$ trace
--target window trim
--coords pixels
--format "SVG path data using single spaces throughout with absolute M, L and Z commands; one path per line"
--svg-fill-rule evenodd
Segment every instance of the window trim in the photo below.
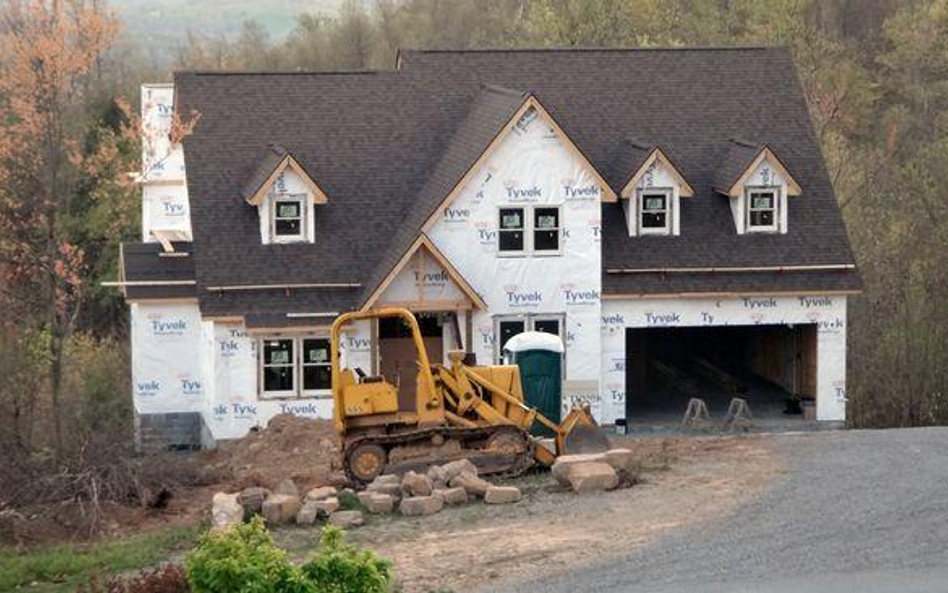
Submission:
M 297 385 L 299 378 L 296 361 L 297 355 L 297 347 L 295 338 L 284 336 L 268 336 L 260 339 L 258 372 L 259 394 L 261 398 L 274 399 L 294 397 L 298 391 Z M 293 386 L 291 390 L 266 390 L 265 369 L 274 367 L 288 367 L 292 369 L 293 375 Z M 291 341 L 291 359 L 289 364 L 267 364 L 265 344 L 268 341 Z
M 498 232 L 496 255 L 500 257 L 550 257 L 563 255 L 563 232 L 564 226 L 562 204 L 502 204 L 497 207 L 497 234 Z M 500 224 L 500 211 L 509 209 L 518 209 L 522 211 L 523 225 L 521 231 L 523 235 L 523 249 L 518 251 L 508 250 L 502 250 L 500 246 L 500 234 L 507 231 L 502 230 Z M 537 229 L 535 223 L 535 213 L 537 209 L 555 209 L 557 213 L 557 250 L 535 250 L 535 233 Z
M 504 257 L 521 257 L 529 254 L 528 233 L 528 229 L 527 222 L 530 211 L 529 207 L 521 205 L 512 205 L 508 206 L 500 205 L 497 210 L 497 255 Z M 501 213 L 505 210 L 520 210 L 521 214 L 521 226 L 519 230 L 522 235 L 522 246 L 520 250 L 505 250 L 501 248 L 501 234 L 516 232 L 517 229 L 503 229 L 501 222 Z
M 564 349 L 562 356 L 562 379 L 566 380 L 566 320 L 566 313 L 537 313 L 501 314 L 493 316 L 494 334 L 494 360 L 499 364 L 504 364 L 502 348 L 500 342 L 500 323 L 508 321 L 520 321 L 524 323 L 524 331 L 535 331 L 535 322 L 554 320 L 558 322 L 560 332 L 557 336 L 563 341 Z
M 637 204 L 637 219 L 639 235 L 671 235 L 673 232 L 673 209 L 674 192 L 673 188 L 657 187 L 650 187 L 639 190 Z M 653 194 L 660 194 L 664 197 L 665 205 L 664 209 L 665 217 L 665 225 L 662 227 L 646 227 L 643 223 L 643 217 L 645 213 L 645 196 Z
M 271 242 L 278 243 L 283 243 L 302 242 L 307 241 L 308 232 L 307 225 L 307 198 L 306 194 L 275 194 L 271 196 L 270 205 L 270 228 Z M 299 209 L 299 233 L 292 235 L 282 235 L 277 233 L 277 207 L 280 202 L 297 202 Z M 279 218 L 282 220 L 294 220 L 291 218 Z
M 781 212 L 780 208 L 781 196 L 781 190 L 780 186 L 746 186 L 744 194 L 745 198 L 745 230 L 749 233 L 770 233 L 779 232 L 780 228 L 780 220 Z M 756 193 L 771 193 L 773 197 L 773 205 L 772 209 L 754 209 L 754 211 L 763 211 L 772 210 L 773 214 L 773 223 L 770 225 L 752 225 L 752 195 Z
M 264 400 L 291 399 L 326 399 L 332 397 L 331 384 L 329 389 L 304 390 L 303 373 L 305 366 L 315 366 L 322 363 L 304 363 L 303 344 L 304 340 L 319 339 L 328 340 L 329 336 L 317 334 L 303 334 L 293 335 L 282 333 L 259 336 L 257 343 L 257 382 L 258 386 L 257 393 L 259 399 Z M 266 391 L 264 385 L 264 368 L 269 365 L 264 364 L 265 357 L 264 342 L 276 340 L 290 340 L 293 344 L 293 359 L 291 365 L 293 369 L 293 389 L 289 391 Z
M 319 397 L 331 394 L 331 377 L 329 388 L 318 389 L 305 389 L 305 371 L 307 367 L 328 367 L 331 372 L 331 340 L 329 336 L 313 336 L 302 336 L 298 338 L 300 345 L 300 362 L 299 367 L 300 371 L 299 375 L 300 379 L 299 392 L 302 397 Z M 304 344 L 308 340 L 322 340 L 328 342 L 328 349 L 330 352 L 330 358 L 323 362 L 306 362 Z

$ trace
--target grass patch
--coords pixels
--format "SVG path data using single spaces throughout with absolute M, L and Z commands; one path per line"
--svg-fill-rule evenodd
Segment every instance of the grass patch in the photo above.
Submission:
M 192 546 L 203 529 L 201 524 L 159 530 L 151 533 L 114 540 L 86 544 L 64 545 L 39 548 L 22 552 L 7 548 L 0 548 L 0 591 L 8 591 L 20 586 L 28 586 L 35 582 L 36 586 L 29 587 L 29 591 L 44 592 L 73 592 L 78 584 L 86 582 L 92 574 L 112 574 L 141 569 L 158 564 L 174 554 Z

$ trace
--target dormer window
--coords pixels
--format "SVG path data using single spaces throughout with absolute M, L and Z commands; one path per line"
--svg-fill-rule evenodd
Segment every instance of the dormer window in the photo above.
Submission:
M 789 209 L 788 196 L 800 196 L 802 191 L 799 185 L 776 155 L 767 145 L 731 139 L 723 161 L 716 173 L 714 188 L 720 193 L 728 196 L 737 234 L 754 233 L 787 233 L 789 224 Z
M 694 190 L 662 149 L 656 146 L 625 139 L 619 146 L 616 158 L 616 167 L 629 168 L 630 175 L 620 194 L 625 212 L 629 236 L 654 235 L 680 235 L 680 224 L 681 198 L 694 196 Z
M 640 196 L 639 228 L 641 234 L 669 234 L 671 227 L 671 201 L 673 193 L 671 189 L 649 190 L 641 192 Z
M 270 145 L 258 166 L 243 189 L 243 196 L 247 203 L 257 208 L 259 218 L 261 242 L 265 244 L 277 243 L 314 242 L 316 229 L 316 206 L 328 203 L 328 197 L 297 160 L 282 147 Z
M 779 188 L 748 188 L 747 193 L 747 231 L 752 232 L 772 232 L 778 230 L 778 202 Z
M 305 235 L 305 194 L 294 194 L 294 195 L 274 197 L 271 202 L 273 210 L 272 215 L 273 226 L 272 231 L 272 237 L 275 242 L 286 242 L 303 240 Z

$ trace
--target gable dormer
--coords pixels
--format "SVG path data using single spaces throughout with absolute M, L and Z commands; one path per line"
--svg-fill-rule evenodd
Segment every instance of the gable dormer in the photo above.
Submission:
M 281 146 L 270 145 L 253 175 L 244 188 L 243 196 L 247 203 L 257 207 L 260 224 L 260 233 L 262 244 L 273 244 L 313 242 L 315 237 L 315 227 L 316 205 L 328 203 L 327 196 L 295 158 Z
M 624 140 L 614 160 L 616 167 L 630 172 L 620 193 L 630 236 L 677 235 L 681 234 L 680 221 L 680 198 L 694 196 L 694 190 L 660 147 L 629 140 Z
M 801 195 L 801 188 L 776 155 L 767 145 L 731 139 L 724 162 L 718 170 L 715 182 L 715 190 L 729 197 L 731 209 L 737 233 L 786 233 L 788 229 L 788 197 Z

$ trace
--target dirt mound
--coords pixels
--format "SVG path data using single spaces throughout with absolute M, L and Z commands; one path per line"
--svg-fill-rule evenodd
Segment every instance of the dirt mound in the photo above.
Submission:
M 288 414 L 281 414 L 272 418 L 266 428 L 253 431 L 242 439 L 221 443 L 217 449 L 204 453 L 208 467 L 227 477 L 231 491 L 257 484 L 271 489 L 284 479 L 291 478 L 301 490 L 321 485 L 339 485 L 345 482 L 344 474 L 340 470 L 340 443 L 331 420 L 305 418 Z

